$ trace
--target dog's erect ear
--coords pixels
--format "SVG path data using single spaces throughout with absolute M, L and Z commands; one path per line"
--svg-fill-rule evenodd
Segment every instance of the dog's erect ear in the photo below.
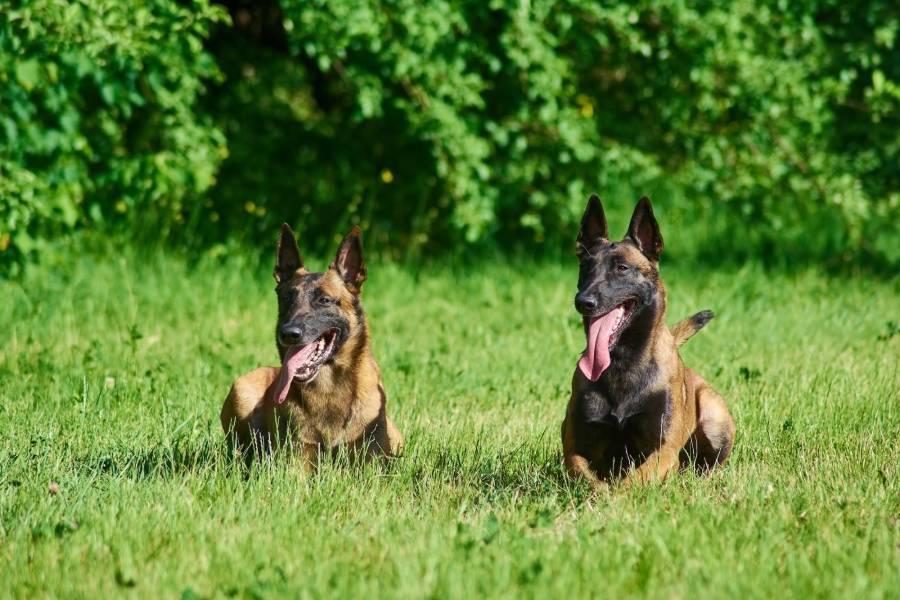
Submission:
M 303 260 L 293 232 L 288 224 L 284 223 L 281 228 L 280 236 L 277 249 L 275 268 L 273 274 L 276 282 L 280 283 L 288 279 L 299 269 L 303 267 Z
M 361 234 L 359 227 L 355 225 L 345 237 L 338 250 L 334 262 L 329 266 L 339 274 L 351 292 L 358 294 L 367 275 L 362 249 Z
M 608 237 L 608 227 L 603 207 L 599 198 L 597 195 L 592 195 L 589 200 L 583 216 L 576 244 L 576 249 L 579 254 L 592 246 L 599 240 L 606 240 Z
M 650 200 L 646 197 L 642 197 L 638 202 L 634 210 L 626 237 L 631 239 L 649 260 L 658 261 L 663 248 L 663 241 L 658 224 L 654 216 Z

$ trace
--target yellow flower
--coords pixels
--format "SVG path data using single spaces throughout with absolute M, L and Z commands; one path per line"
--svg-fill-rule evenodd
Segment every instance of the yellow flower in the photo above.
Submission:
M 394 175 L 389 169 L 385 169 L 381 171 L 380 177 L 383 183 L 388 184 L 392 183 L 394 180 Z
M 580 105 L 580 111 L 583 117 L 588 118 L 592 117 L 594 113 L 594 106 L 591 100 L 588 96 L 583 94 L 579 94 L 576 98 L 576 102 Z

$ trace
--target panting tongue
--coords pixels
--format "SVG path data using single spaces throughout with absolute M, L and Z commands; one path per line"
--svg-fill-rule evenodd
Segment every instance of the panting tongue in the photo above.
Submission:
M 310 343 L 303 347 L 289 347 L 285 353 L 281 370 L 276 384 L 275 393 L 275 401 L 279 404 L 284 401 L 288 393 L 291 384 L 298 370 L 303 366 L 308 363 L 316 348 L 316 343 Z
M 623 306 L 619 306 L 605 315 L 591 319 L 587 334 L 587 347 L 585 353 L 578 362 L 578 366 L 582 373 L 591 381 L 597 381 L 603 372 L 607 369 L 611 362 L 609 346 L 610 337 L 617 321 L 625 312 Z

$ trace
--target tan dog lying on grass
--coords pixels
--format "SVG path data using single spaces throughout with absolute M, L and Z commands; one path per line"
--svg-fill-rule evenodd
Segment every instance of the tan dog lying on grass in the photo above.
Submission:
M 287 444 L 312 468 L 319 456 L 345 449 L 353 455 L 366 457 L 399 455 L 404 440 L 386 413 L 386 398 L 378 366 L 372 355 L 368 330 L 360 299 L 361 287 L 366 278 L 359 228 L 354 227 L 341 243 L 334 261 L 325 273 L 313 273 L 306 270 L 293 233 L 287 224 L 282 226 L 274 274 L 277 283 L 278 311 L 276 342 L 282 361 L 282 367 L 260 367 L 242 376 L 234 383 L 221 411 L 221 421 L 232 448 L 248 457 L 270 453 L 273 449 Z
M 615 477 L 624 477 L 627 483 L 660 480 L 681 465 L 692 465 L 705 472 L 725 461 L 731 450 L 736 429 L 723 398 L 696 373 L 685 367 L 677 348 L 713 317 L 705 310 L 669 329 L 665 324 L 666 292 L 658 273 L 658 260 L 664 244 L 648 198 L 637 202 L 626 237 L 620 242 L 609 241 L 604 209 L 596 195 L 587 204 L 577 242 L 580 270 L 575 306 L 583 316 L 587 347 L 576 368 L 572 383 L 572 392 L 562 430 L 565 465 L 570 474 L 601 485 Z

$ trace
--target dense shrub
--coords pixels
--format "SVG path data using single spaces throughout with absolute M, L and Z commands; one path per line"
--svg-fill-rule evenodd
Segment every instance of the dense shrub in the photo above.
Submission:
M 890 3 L 784 2 L 683 3 L 679 1 L 618 3 L 536 1 L 528 3 L 325 0 L 282 0 L 290 50 L 322 81 L 314 91 L 330 99 L 311 120 L 342 138 L 331 168 L 332 185 L 318 198 L 360 198 L 375 219 L 391 200 L 404 199 L 407 220 L 386 219 L 401 230 L 478 241 L 492 237 L 535 241 L 568 239 L 589 190 L 656 191 L 688 217 L 699 208 L 723 224 L 722 234 L 756 251 L 778 245 L 818 256 L 862 248 L 883 256 L 897 238 L 889 226 L 899 216 L 900 62 L 896 60 L 897 13 Z M 377 175 L 387 169 L 394 175 L 391 187 L 378 185 Z
M 0 246 L 7 263 L 40 248 L 41 243 L 79 226 L 119 222 L 149 237 L 161 237 L 183 218 L 183 205 L 194 201 L 210 187 L 226 150 L 225 140 L 207 116 L 197 113 L 197 103 L 207 81 L 219 74 L 213 58 L 202 49 L 211 24 L 226 15 L 202 1 L 184 5 L 173 0 L 122 2 L 118 0 L 30 0 L 7 3 L 0 11 L 0 169 Z
M 135 9 L 112 2 L 103 10 L 41 0 L 17 9 L 39 24 L 29 29 L 16 14 L 3 20 L 0 76 L 14 85 L 1 91 L 26 108 L 1 117 L 42 143 L 35 147 L 0 131 L 7 188 L 1 215 L 18 240 L 20 222 L 67 223 L 120 219 L 119 203 L 153 217 L 151 231 L 167 234 L 176 225 L 201 244 L 231 237 L 269 241 L 278 221 L 299 223 L 305 246 L 320 251 L 353 221 L 365 226 L 368 243 L 394 252 L 431 251 L 495 245 L 536 249 L 567 247 L 589 191 L 601 191 L 622 217 L 638 194 L 650 193 L 670 223 L 690 232 L 695 251 L 736 258 L 762 256 L 774 259 L 867 259 L 887 266 L 900 261 L 895 224 L 900 216 L 900 61 L 896 60 L 899 22 L 893 3 L 877 0 L 848 5 L 835 0 L 599 3 L 585 0 L 520 2 L 381 0 L 225 0 L 232 22 L 218 24 L 206 43 L 220 70 L 199 47 L 217 13 L 203 3 L 186 6 L 162 0 Z M 20 57 L 54 56 L 56 47 L 68 49 L 51 86 L 50 68 Z M 139 12 L 152 24 L 128 33 Z M 124 87 L 109 103 L 103 84 Z M 115 35 L 84 35 L 113 23 Z M 62 114 L 77 115 L 77 127 L 67 130 Z M 76 99 L 54 104 L 50 90 Z M 143 53 L 131 49 L 135 40 L 150 40 Z M 47 138 L 66 148 L 42 150 Z M 76 139 L 92 149 L 86 154 L 74 147 Z M 227 139 L 228 158 L 219 165 Z

